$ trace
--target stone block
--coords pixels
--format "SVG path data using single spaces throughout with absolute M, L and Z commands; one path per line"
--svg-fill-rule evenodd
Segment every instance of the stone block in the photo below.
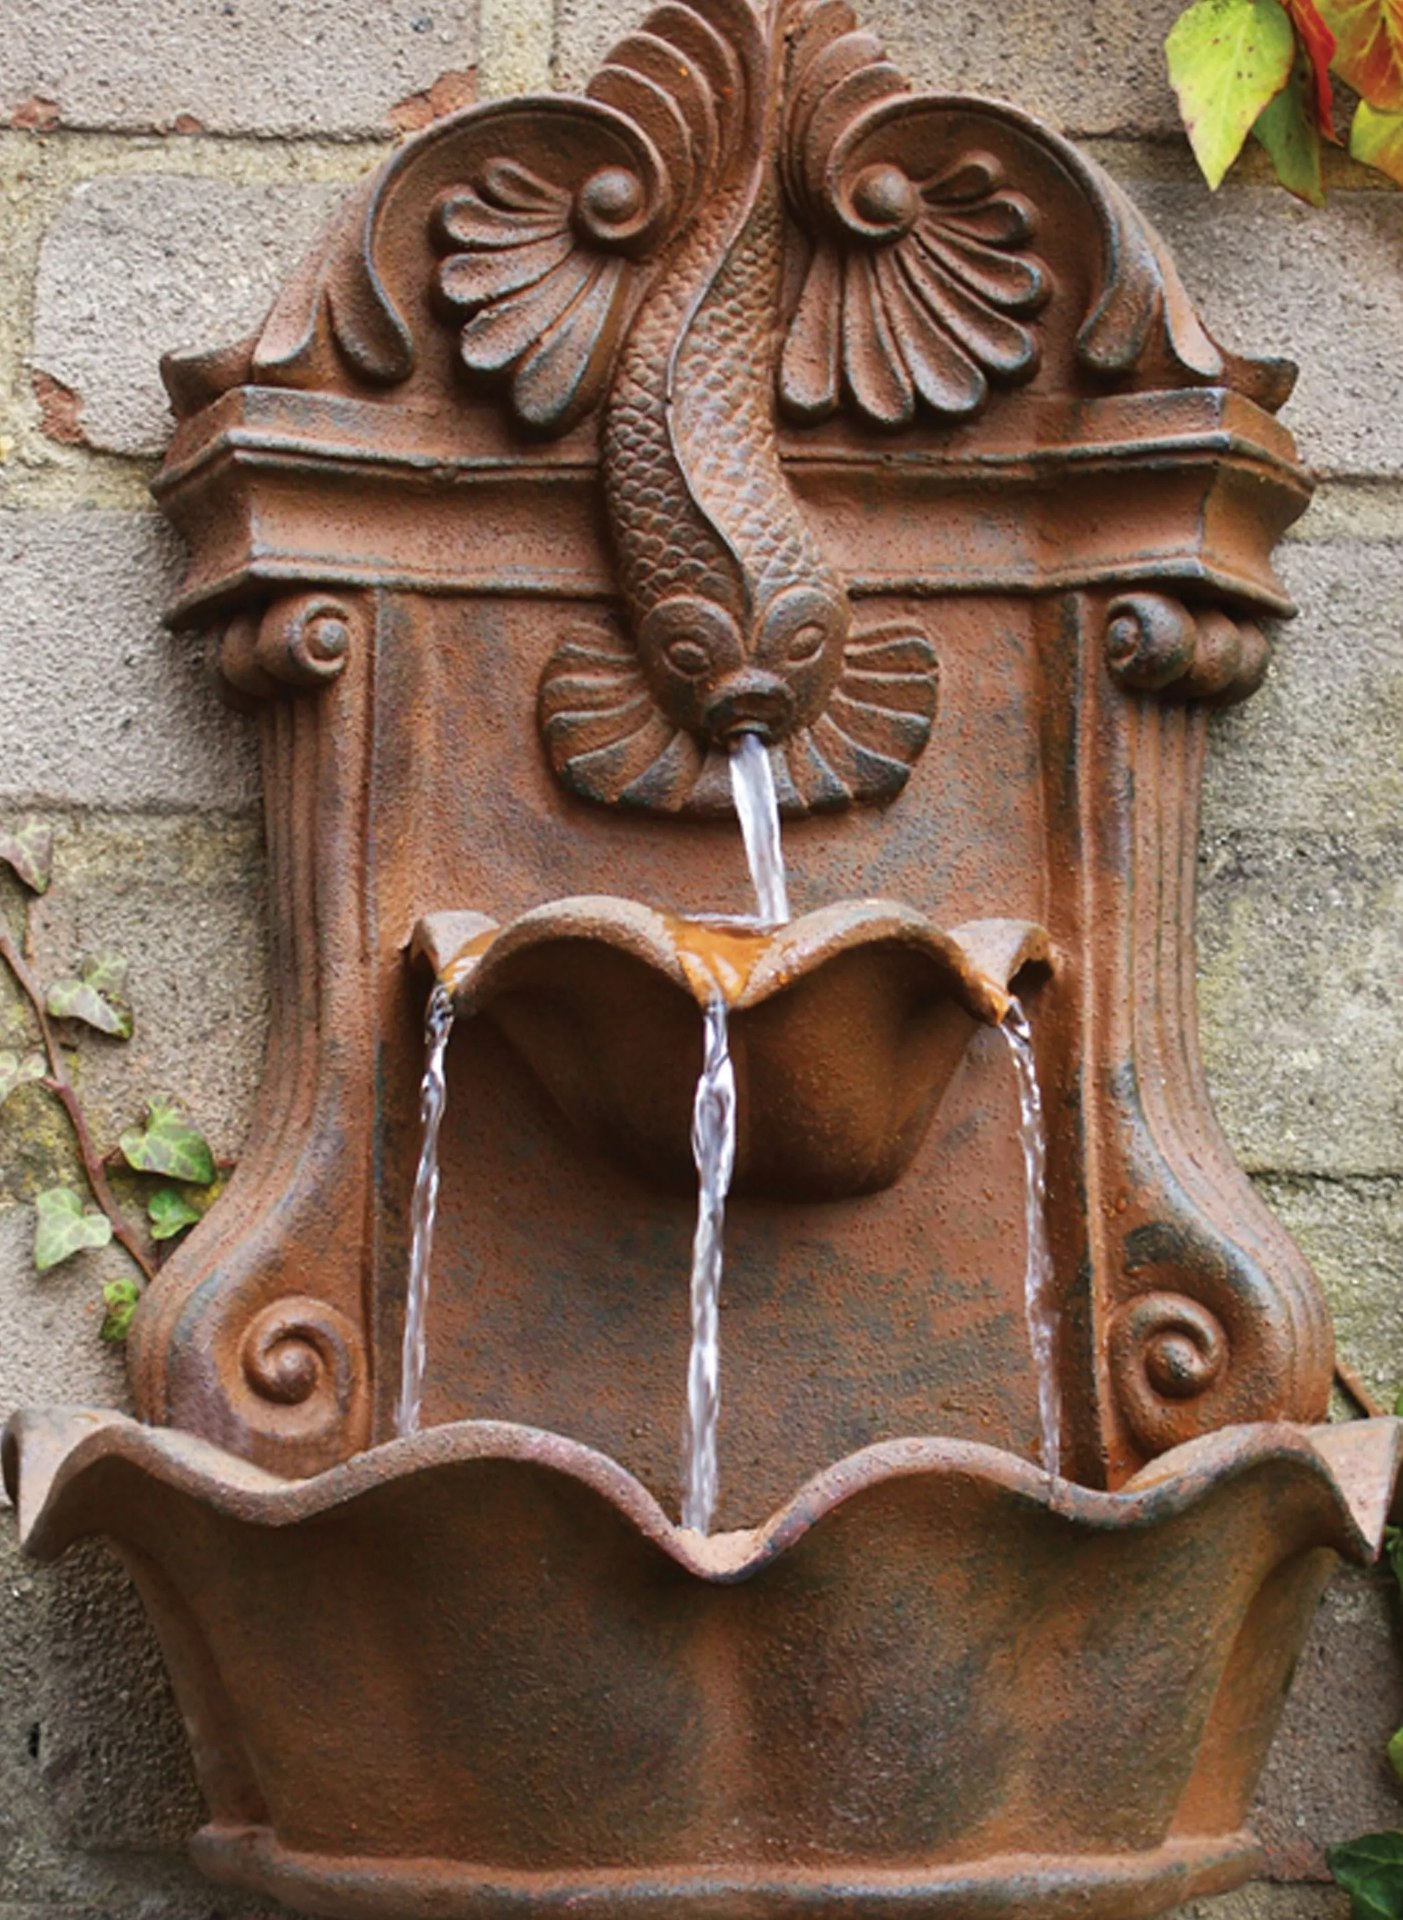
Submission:
M 82 1033 L 73 1074 L 99 1143 L 110 1146 L 152 1095 L 172 1095 L 190 1110 L 219 1158 L 236 1158 L 242 1147 L 261 1071 L 267 1023 L 266 933 L 261 832 L 257 821 L 189 816 L 77 814 L 58 820 L 51 890 L 29 908 L 29 937 L 33 967 L 43 982 L 73 972 L 85 954 L 116 950 L 131 962 L 127 990 L 135 1027 L 129 1041 Z
M 236 340 L 256 327 L 328 212 L 349 189 L 336 184 L 244 185 L 213 179 L 153 174 L 91 179 L 72 193 L 45 237 L 40 256 L 35 308 L 34 369 L 71 393 L 68 435 L 98 449 L 127 454 L 154 454 L 164 446 L 172 425 L 158 359 L 167 349 L 216 346 Z
M 0 1425 L 18 1405 L 61 1404 L 104 1406 L 131 1412 L 122 1349 L 98 1338 L 106 1307 L 101 1294 L 104 1281 L 128 1277 L 133 1269 L 119 1248 L 84 1252 L 42 1275 L 35 1271 L 32 1256 L 34 1216 L 30 1206 L 0 1206 Z M 0 1119 L 0 1155 L 5 1154 L 6 1134 L 16 1122 L 8 1113 Z
M 1310 1884 L 1286 1885 L 1263 1880 L 1252 1882 L 1230 1893 L 1188 1902 L 1174 1909 L 1164 1920 L 1349 1920 L 1349 1900 L 1342 1890 L 1333 1885 Z
M 1209 849 L 1198 914 L 1201 1029 L 1204 1055 L 1215 1106 L 1239 1157 L 1251 1170 L 1339 1174 L 1403 1172 L 1403 834 L 1365 838 L 1320 834 L 1257 832 L 1222 836 Z
M 1252 829 L 1282 834 L 1389 835 L 1403 819 L 1403 543 L 1313 543 L 1289 542 L 1278 555 L 1285 582 L 1301 608 L 1297 620 L 1273 625 L 1274 660 L 1267 682 L 1249 701 L 1212 719 L 1205 794 L 1204 837 L 1210 846 L 1221 833 Z
M 1238 184 L 1231 176 L 1216 195 L 1186 166 L 1182 179 L 1147 178 L 1135 171 L 1136 155 L 1111 156 L 1128 191 L 1169 243 L 1186 284 L 1214 336 L 1240 352 L 1286 356 L 1300 365 L 1299 385 L 1280 417 L 1295 433 L 1304 460 L 1324 474 L 1394 476 L 1403 471 L 1403 410 L 1397 405 L 1398 341 L 1403 335 L 1403 195 L 1384 191 L 1335 191 L 1326 210 L 1311 209 L 1275 187 Z
M 892 60 L 919 86 L 936 90 L 980 92 L 1013 101 L 1068 132 L 1105 133 L 1131 130 L 1140 135 L 1163 135 L 1179 128 L 1176 104 L 1167 80 L 1163 41 L 1181 9 L 1180 0 L 1078 0 L 1070 6 L 1053 0 L 1018 0 L 1004 8 L 970 3 L 935 7 L 926 0 L 856 0 L 861 23 L 884 40 Z M 612 41 L 633 23 L 632 11 L 617 0 L 557 0 L 556 85 L 582 88 Z
M 222 706 L 207 682 L 199 648 L 188 638 L 173 638 L 160 626 L 160 611 L 175 589 L 180 565 L 177 542 L 154 514 L 90 511 L 0 514 L 0 576 L 7 582 L 0 626 L 0 678 L 7 710 L 5 750 L 0 757 L 0 805 L 100 804 L 105 806 L 236 810 L 254 806 L 258 790 L 252 724 Z
M 1285 576 L 1303 606 L 1300 620 L 1276 628 L 1276 657 L 1267 683 L 1251 701 L 1212 719 L 1205 796 L 1198 921 L 1203 1048 L 1219 1113 L 1240 1156 L 1254 1169 L 1343 1175 L 1403 1172 L 1403 753 L 1403 557 L 1389 545 L 1298 543 L 1283 550 Z
M 1311 1261 L 1329 1301 L 1339 1353 L 1356 1370 L 1384 1406 L 1391 1409 L 1403 1389 L 1403 1191 L 1403 1179 L 1323 1179 L 1286 1175 L 1258 1176 L 1259 1189 Z M 1403 1825 L 1402 1805 L 1395 1824 Z
M 20 123 L 103 129 L 176 129 L 271 135 L 352 135 L 388 130 L 394 105 L 427 88 L 446 70 L 472 68 L 476 59 L 476 7 L 473 0 L 303 0 L 294 8 L 267 0 L 77 0 L 61 8 L 26 0 L 0 10 L 0 117 Z
M 1266 1845 L 1270 1876 L 1287 1882 L 1326 1879 L 1325 1847 L 1360 1833 L 1403 1826 L 1403 1793 L 1385 1754 L 1385 1744 L 1403 1722 L 1403 1672 L 1397 1636 L 1396 1603 L 1385 1575 L 1349 1568 L 1337 1575 L 1327 1592 L 1295 1673 L 1283 1720 L 1268 1761 L 1249 1823 Z

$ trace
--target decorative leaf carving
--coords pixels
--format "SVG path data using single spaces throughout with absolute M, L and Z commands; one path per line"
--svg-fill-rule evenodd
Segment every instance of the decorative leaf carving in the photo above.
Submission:
M 663 244 L 684 225 L 734 157 L 743 122 L 744 70 L 727 31 L 734 5 L 711 0 L 692 6 L 669 0 L 612 50 L 566 131 L 564 182 L 502 152 L 488 155 L 464 183 L 445 190 L 433 211 L 432 238 L 443 257 L 435 287 L 441 303 L 462 320 L 459 357 L 471 374 L 505 378 L 513 412 L 521 423 L 539 432 L 560 432 L 598 405 L 607 389 L 623 329 L 647 269 Z M 624 128 L 647 164 L 628 163 L 617 149 Z
M 585 799 L 687 815 L 718 815 L 732 810 L 727 756 L 668 719 L 654 700 L 637 653 L 618 635 L 602 628 L 575 626 L 545 666 L 539 693 L 540 722 L 552 766 L 565 785 Z M 844 648 L 843 671 L 823 711 L 811 725 L 798 727 L 770 746 L 776 791 L 782 811 L 791 816 L 895 799 L 928 740 L 937 704 L 937 662 L 925 634 L 906 623 L 892 623 L 850 636 Z

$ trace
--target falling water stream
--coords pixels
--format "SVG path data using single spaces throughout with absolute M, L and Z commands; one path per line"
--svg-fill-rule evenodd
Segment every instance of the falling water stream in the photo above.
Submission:
M 741 829 L 760 920 L 767 925 L 780 926 L 790 919 L 778 810 L 768 749 L 759 735 L 746 732 L 732 750 L 729 763 L 733 799 Z
M 423 1132 L 411 1207 L 411 1247 L 404 1330 L 400 1396 L 395 1411 L 396 1433 L 403 1438 L 419 1432 L 426 1359 L 426 1320 L 430 1264 L 439 1181 L 438 1140 L 446 1100 L 445 1055 L 454 1020 L 453 1000 L 449 988 L 441 981 L 434 986 L 428 1002 L 425 1021 L 426 1063 L 421 1087 L 420 1114 Z
M 723 1239 L 725 1205 L 734 1166 L 736 1131 L 735 1079 L 729 1052 L 726 1000 L 718 988 L 705 1010 L 704 1061 L 693 1104 L 692 1145 L 699 1185 L 690 1282 L 691 1339 L 687 1380 L 687 1415 L 683 1454 L 683 1525 L 705 1534 L 711 1528 L 718 1492 L 717 1434 L 720 1400 L 719 1303 L 724 1258 Z M 768 750 L 756 734 L 744 734 L 730 754 L 731 786 L 755 894 L 758 920 L 769 926 L 785 924 L 789 915 L 779 816 Z
M 1046 1221 L 1046 1137 L 1031 1029 L 1019 1000 L 1012 999 L 1001 1029 L 1009 1045 L 1017 1076 L 1020 1106 L 1020 1134 L 1025 1170 L 1026 1263 L 1025 1272 L 1025 1316 L 1038 1387 L 1042 1464 L 1053 1480 L 1060 1477 L 1060 1406 L 1055 1363 L 1058 1318 L 1055 1303 L 1055 1279 Z
M 722 1273 L 725 1202 L 733 1172 L 736 1138 L 735 1080 L 728 1044 L 726 1000 L 718 991 L 705 1010 L 704 1063 L 695 1094 L 691 1140 L 700 1185 L 690 1280 L 691 1336 L 687 1383 L 687 1416 L 683 1465 L 682 1525 L 702 1533 L 709 1532 L 718 1492 L 717 1433 L 719 1410 L 719 1304 Z

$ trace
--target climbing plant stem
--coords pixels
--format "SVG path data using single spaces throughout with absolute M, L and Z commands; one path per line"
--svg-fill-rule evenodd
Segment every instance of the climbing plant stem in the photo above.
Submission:
M 39 1027 L 49 1071 L 39 1083 L 57 1098 L 69 1119 L 92 1195 L 112 1226 L 113 1235 L 149 1282 L 154 1276 L 154 1267 L 119 1207 L 109 1185 L 102 1159 L 94 1142 L 76 1092 L 70 1080 L 44 1004 L 43 994 L 10 935 L 0 930 L 0 955 L 32 1009 Z

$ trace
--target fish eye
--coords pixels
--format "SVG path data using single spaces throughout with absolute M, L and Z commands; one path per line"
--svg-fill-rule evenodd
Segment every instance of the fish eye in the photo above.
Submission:
M 822 652 L 827 636 L 825 628 L 815 623 L 810 623 L 799 628 L 790 638 L 785 650 L 785 657 L 791 664 L 798 665 L 812 661 Z
M 689 678 L 696 678 L 706 671 L 710 664 L 710 654 L 707 648 L 696 639 L 684 637 L 672 642 L 665 650 L 667 660 L 676 671 Z

